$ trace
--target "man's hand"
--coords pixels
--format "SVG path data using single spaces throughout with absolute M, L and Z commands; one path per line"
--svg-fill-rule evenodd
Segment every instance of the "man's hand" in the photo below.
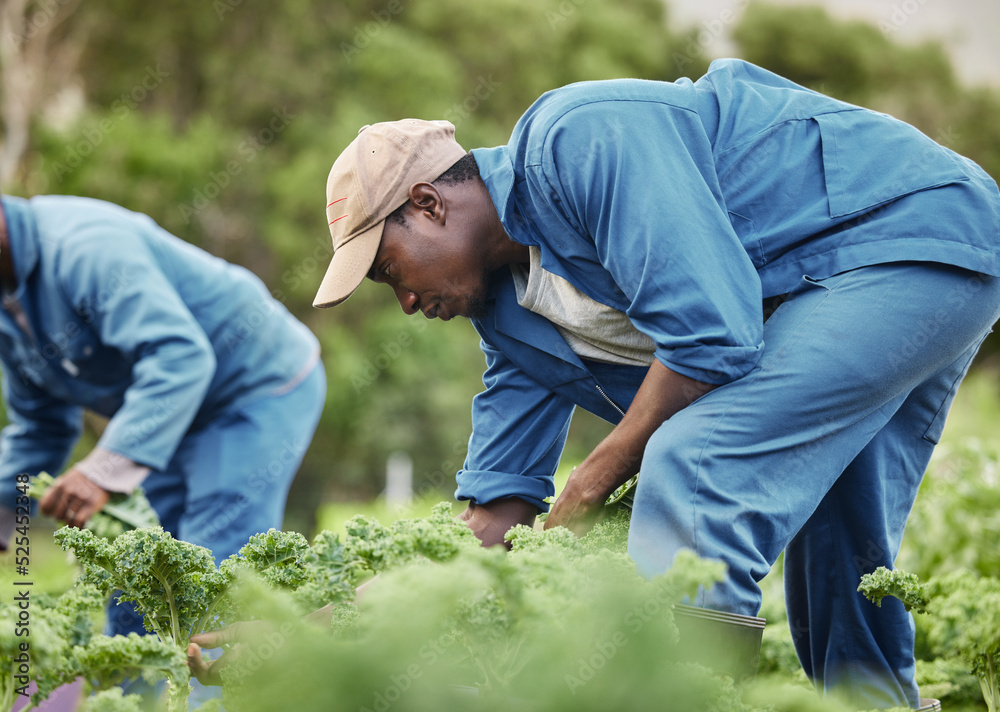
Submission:
M 699 382 L 675 372 L 654 360 L 639 390 L 621 421 L 614 429 L 573 472 L 545 522 L 545 527 L 564 526 L 579 534 L 585 533 L 596 521 L 608 496 L 638 471 L 648 442 L 653 433 L 671 416 L 701 396 L 715 388 L 714 385 Z
M 59 477 L 41 500 L 40 506 L 43 513 L 65 522 L 71 526 L 82 527 L 92 515 L 101 509 L 109 499 L 109 493 L 91 481 L 78 470 L 71 468 Z
M 484 547 L 500 544 L 507 545 L 503 537 L 509 529 L 518 524 L 533 525 L 537 511 L 536 506 L 518 498 L 513 497 L 495 500 L 484 504 L 477 504 L 470 502 L 468 508 L 457 517 L 473 531 Z
M 222 686 L 221 671 L 228 665 L 238 662 L 243 643 L 257 639 L 275 629 L 275 624 L 268 621 L 249 621 L 235 623 L 216 630 L 198 634 L 191 637 L 187 650 L 188 665 L 192 675 L 205 685 Z M 232 648 L 216 660 L 204 660 L 201 656 L 201 648 L 216 648 L 234 643 Z
M 560 526 L 566 527 L 579 536 L 584 535 L 599 519 L 603 511 L 603 506 L 607 498 L 607 485 L 599 481 L 599 478 L 589 478 L 587 471 L 581 466 L 573 470 L 563 490 L 551 508 L 544 524 L 545 529 Z
M 227 664 L 226 655 L 216 660 L 204 660 L 201 656 L 201 649 L 198 644 L 191 642 L 187 648 L 187 662 L 191 675 L 197 679 L 200 683 L 206 686 L 222 686 L 221 669 Z

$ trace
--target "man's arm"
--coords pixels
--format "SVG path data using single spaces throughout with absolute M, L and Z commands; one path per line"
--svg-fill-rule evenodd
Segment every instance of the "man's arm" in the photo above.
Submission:
M 745 246 L 733 227 L 718 181 L 711 144 L 696 113 L 650 102 L 633 102 L 612 112 L 604 101 L 567 111 L 547 134 L 539 167 L 532 168 L 527 182 L 539 207 L 553 223 L 571 226 L 575 234 L 558 238 L 590 242 L 607 275 L 595 275 L 611 305 L 624 311 L 635 326 L 655 342 L 655 358 L 666 367 L 693 380 L 721 385 L 743 377 L 757 364 L 763 350 L 763 321 L 760 277 L 751 258 L 752 237 Z M 620 295 L 607 285 L 609 275 Z
M 488 365 L 483 378 L 486 389 L 474 398 L 472 410 L 473 428 L 464 465 L 457 475 L 457 499 L 470 501 L 470 508 L 460 517 L 483 539 L 497 544 L 507 530 L 493 531 L 510 521 L 510 526 L 531 520 L 533 514 L 546 508 L 545 499 L 554 494 L 553 476 L 559 463 L 574 408 L 574 404 L 527 374 L 484 338 L 481 344 Z
M 613 430 L 572 473 L 563 491 L 552 508 L 544 527 L 565 526 L 578 531 L 584 531 L 596 516 L 608 496 L 638 470 L 648 440 L 661 425 L 674 414 L 717 386 L 699 382 L 670 370 L 658 361 L 654 361 L 637 394 L 621 422 Z
M 64 297 L 79 314 L 87 314 L 87 327 L 95 331 L 102 344 L 120 351 L 132 361 L 131 382 L 125 392 L 123 404 L 109 421 L 98 445 L 106 455 L 117 456 L 124 461 L 159 469 L 166 466 L 200 407 L 216 370 L 215 354 L 207 336 L 163 273 L 138 231 L 142 228 L 128 221 L 103 220 L 84 235 L 74 234 L 61 249 L 58 279 Z M 94 469 L 89 459 L 78 468 L 72 468 L 58 479 L 41 503 L 43 512 L 80 526 L 105 503 L 108 489 L 126 491 L 138 483 L 135 477 L 129 478 L 128 486 L 93 477 Z

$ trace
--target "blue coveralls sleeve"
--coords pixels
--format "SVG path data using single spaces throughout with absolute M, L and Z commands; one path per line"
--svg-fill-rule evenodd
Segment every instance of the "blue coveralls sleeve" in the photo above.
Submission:
M 135 234 L 135 224 L 114 225 L 104 222 L 69 241 L 60 251 L 58 269 L 59 283 L 77 313 L 86 314 L 102 345 L 119 350 L 133 362 L 130 385 L 125 391 L 123 403 L 110 420 L 98 445 L 153 469 L 165 468 L 202 404 L 215 373 L 216 358 L 208 336 L 162 272 L 147 243 Z
M 528 171 L 528 179 L 569 228 L 568 232 L 593 241 L 600 263 L 610 273 L 627 300 L 626 313 L 636 326 L 656 343 L 655 357 L 668 368 L 699 381 L 718 385 L 740 378 L 754 367 L 764 346 L 760 280 L 749 256 L 732 226 L 715 172 L 712 148 L 697 113 L 690 109 L 649 101 L 586 104 L 568 111 L 547 130 L 537 166 Z
M 2 504 L 10 506 L 10 497 L 15 491 L 11 479 L 21 472 L 33 475 L 45 471 L 56 474 L 63 468 L 82 429 L 82 409 L 57 399 L 22 378 L 5 359 L 3 363 L 2 386 L 8 421 L 0 436 L 0 482 L 4 483 Z
M 536 506 L 539 510 L 547 511 L 548 505 L 542 500 L 554 495 L 553 477 L 565 443 L 574 407 L 570 401 L 540 384 L 519 368 L 500 351 L 483 340 L 480 345 L 486 357 L 487 368 L 483 378 L 486 389 L 473 399 L 473 430 L 464 467 L 457 474 L 456 498 L 483 504 L 499 498 L 518 497 Z

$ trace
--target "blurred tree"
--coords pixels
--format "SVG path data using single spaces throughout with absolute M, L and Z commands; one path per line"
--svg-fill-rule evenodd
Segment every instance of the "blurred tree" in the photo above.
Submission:
M 42 109 L 69 88 L 78 68 L 78 61 L 87 36 L 87 23 L 79 23 L 69 28 L 64 23 L 77 9 L 80 0 L 41 2 L 31 0 L 4 0 L 0 8 L 0 116 L 3 126 L 3 140 L 0 146 L 0 189 L 13 184 L 29 144 L 30 125 Z

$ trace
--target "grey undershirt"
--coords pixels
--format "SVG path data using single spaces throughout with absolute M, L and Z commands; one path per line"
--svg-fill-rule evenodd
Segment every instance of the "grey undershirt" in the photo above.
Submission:
M 541 266 L 539 248 L 529 247 L 530 262 L 527 269 L 522 265 L 515 265 L 511 268 L 519 304 L 552 322 L 574 352 L 582 358 L 603 362 L 627 365 L 650 366 L 654 358 L 655 342 L 635 327 L 625 313 L 593 300 L 560 276 L 544 270 Z

